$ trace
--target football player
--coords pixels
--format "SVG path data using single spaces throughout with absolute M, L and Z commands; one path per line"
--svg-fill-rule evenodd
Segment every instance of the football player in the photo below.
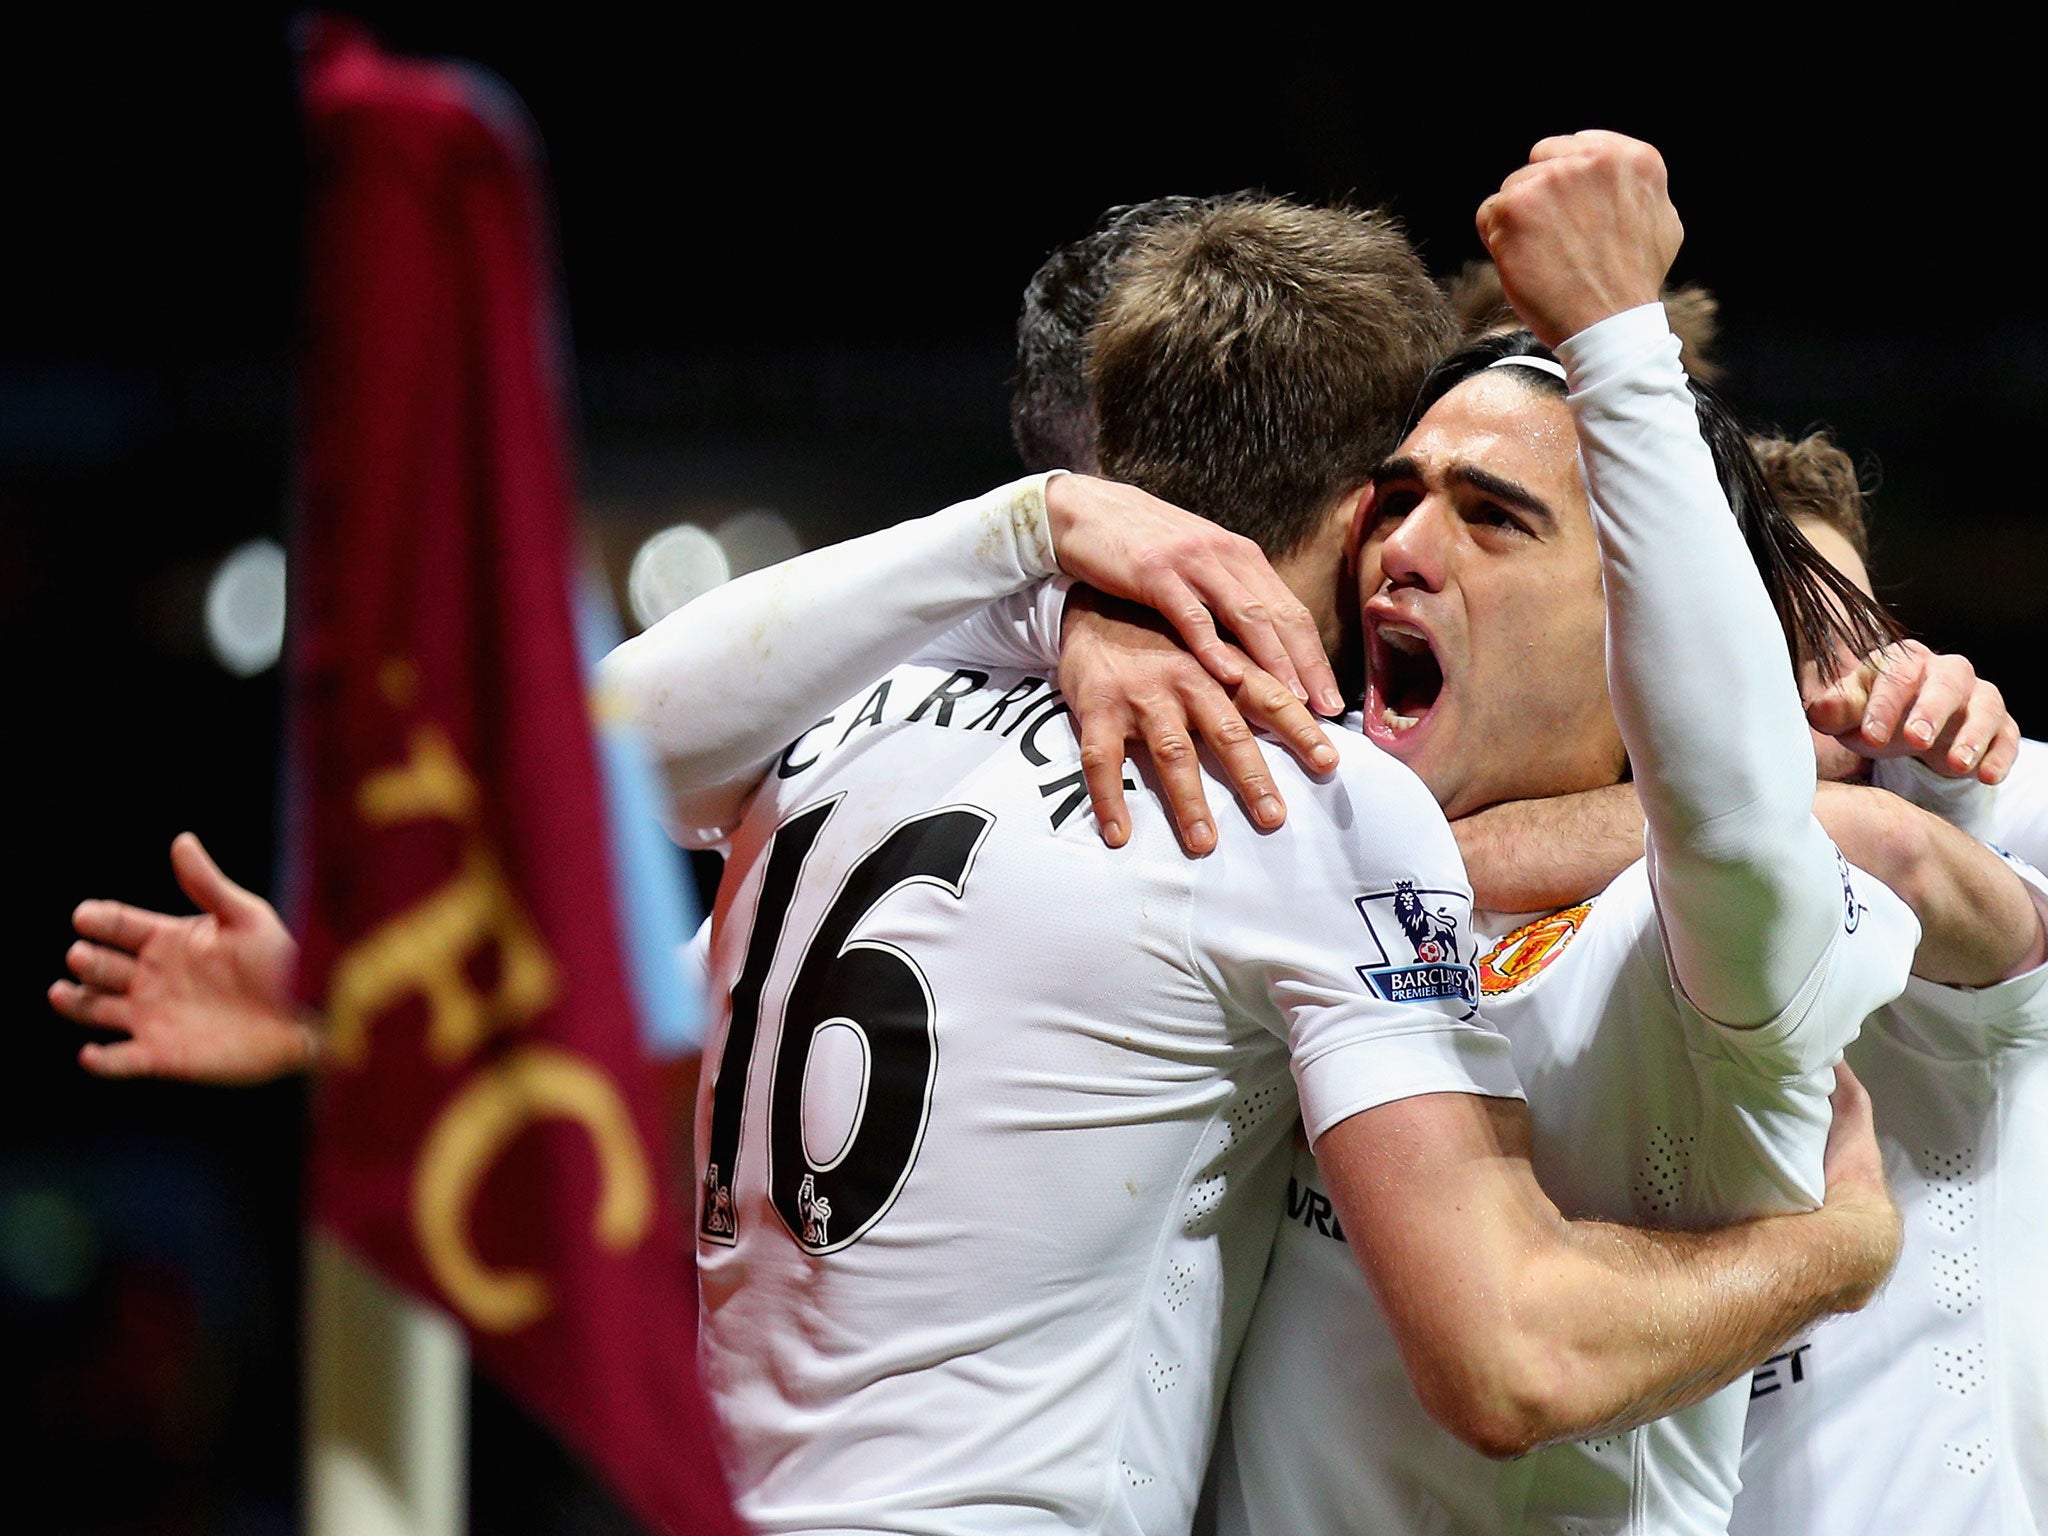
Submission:
M 1481 223 L 1522 313 L 1562 347 L 1563 370 L 1525 338 L 1467 348 L 1432 378 L 1412 434 L 1379 475 L 1359 559 L 1370 660 L 1365 729 L 1419 772 L 1451 814 L 1635 776 L 1652 853 L 1592 906 L 1527 920 L 1488 916 L 1482 979 L 1529 1088 L 1539 1175 L 1567 1208 L 1690 1226 L 1811 1201 L 1820 1168 L 1827 1066 L 1909 955 L 1918 931 L 1881 926 L 1893 899 L 1846 867 L 1812 818 L 1814 769 L 1786 640 L 1805 658 L 1830 656 L 1806 619 L 1784 638 L 1727 505 L 1736 502 L 1759 558 L 1814 566 L 1759 490 L 1724 413 L 1698 411 L 1718 436 L 1727 500 L 1698 462 L 1706 457 L 1673 340 L 1654 310 L 1617 315 L 1572 335 L 1587 285 L 1550 288 L 1548 251 L 1596 238 L 1597 217 L 1526 227 L 1527 205 L 1606 174 L 1555 143 L 1506 186 Z M 1428 1423 L 1330 1217 L 1332 1182 L 1304 1158 L 1234 1390 L 1218 1517 L 1225 1530 L 1512 1529 L 1628 1520 L 1692 1532 L 1725 1528 L 1736 1487 L 1743 1387 L 1654 1424 L 1491 1467 Z M 1942 929 L 1920 964 L 2019 964 L 2040 935 L 2034 922 L 2010 954 L 1948 956 Z M 1115 300 L 1097 346 L 1115 345 Z M 2001 890 L 2032 921 L 2023 887 Z M 1584 455 L 1592 517 L 1573 452 Z
M 683 834 L 733 839 L 711 962 L 733 1007 L 699 1132 L 708 1211 L 737 1213 L 739 1233 L 705 1231 L 707 1358 L 738 1449 L 744 1509 L 771 1530 L 886 1523 L 891 1529 L 986 1528 L 994 1507 L 1029 1498 L 1065 1520 L 1179 1528 L 1266 1225 L 1255 1202 L 1281 1198 L 1286 1056 L 1328 1189 L 1319 1208 L 1379 1296 L 1416 1392 L 1454 1433 L 1493 1456 L 1700 1401 L 1716 1386 L 1718 1362 L 1624 1389 L 1615 1367 L 1665 1303 L 1643 1293 L 1594 1301 L 1607 1282 L 1566 1258 L 1583 1240 L 1675 1243 L 1711 1266 L 1733 1234 L 1784 1231 L 1778 1219 L 1653 1237 L 1614 1223 L 1565 1223 L 1525 1175 L 1520 1113 L 1485 1089 L 1472 1017 L 1470 912 L 1456 874 L 1421 866 L 1438 825 L 1413 776 L 1380 777 L 1355 736 L 1321 784 L 1267 754 L 1294 807 L 1285 830 L 1181 859 L 1166 819 L 1141 800 L 1100 845 L 1076 813 L 1092 768 L 1042 678 L 1057 609 L 995 610 L 980 633 L 940 633 L 966 611 L 1055 568 L 1128 594 L 1135 581 L 1095 555 L 1097 483 L 1062 476 L 798 561 L 707 596 L 617 652 L 609 676 L 674 766 Z M 1707 1009 L 1685 1039 L 1709 1059 L 1669 1095 L 1680 1117 L 1726 1072 L 1765 1079 L 1755 1123 L 1729 1127 L 1727 1163 L 1769 1191 L 1746 1215 L 1819 1203 L 1831 1055 L 1864 1011 L 1898 988 L 1917 930 L 1891 893 L 1850 878 L 1810 821 L 1812 780 L 1785 785 L 1763 724 L 1737 767 L 1769 791 L 1761 841 L 1785 849 L 1790 876 L 1744 849 L 1694 882 L 1716 920 L 1687 957 Z M 1523 201 L 1525 223 L 1546 228 L 1602 198 L 1597 223 L 1627 231 L 1595 254 L 1544 252 L 1586 302 L 1571 313 L 1621 424 L 1585 445 L 1648 528 L 1642 567 L 1665 561 L 1631 615 L 1727 552 L 1692 536 L 1735 535 L 1652 306 L 1676 236 L 1653 153 L 1604 136 L 1566 147 L 1567 196 Z M 865 990 L 894 998 L 920 1074 L 891 1089 L 889 1123 L 919 1141 L 870 1181 L 853 1231 L 814 1245 L 778 1185 L 838 1168 L 878 1114 L 878 1029 L 828 977 L 832 955 L 891 977 L 924 951 L 933 974 Z M 1783 650 L 1757 664 L 1753 645 L 1730 660 L 1768 719 L 1805 735 Z M 956 862 L 884 906 L 916 873 L 891 850 L 934 815 L 958 819 Z M 1721 1315 L 1680 1329 L 1693 1346 L 1755 1333 L 1747 1300 L 1713 1283 L 1689 1298 Z M 1536 436 L 1567 447 L 1541 484 L 1563 538 L 1577 477 L 1560 402 Z M 1599 570 L 1581 498 L 1577 538 L 1598 692 Z M 1474 1084 L 1459 1090 L 1384 1044 L 1397 1037 L 1444 1063 L 1455 1040 Z M 1097 353 L 1106 463 L 1118 451 L 1116 359 Z M 1526 1367 L 1518 1408 L 1497 1418 L 1469 1388 Z M 844 672 L 937 639 L 931 658 L 858 685 Z M 1520 1232 L 1470 1173 L 1513 1170 Z M 1501 369 L 1484 386 L 1533 418 L 1546 398 Z M 1105 1230 L 1103 1167 L 1125 1170 L 1116 1235 Z M 1333 1103 L 1325 1075 L 1352 1062 L 1373 1075 Z M 1195 239 L 1220 239 L 1252 217 L 1239 208 L 1201 222 Z M 1610 724 L 1605 745 L 1562 752 L 1619 766 L 1623 740 Z M 1340 1016 L 1378 1022 L 1339 1047 L 1320 1031 Z M 1358 503 L 1350 487 L 1312 509 L 1323 528 Z M 1283 560 L 1320 547 L 1315 529 L 1275 544 Z M 1803 611 L 1825 626 L 1833 617 L 1809 582 Z M 838 817 L 855 835 L 813 854 Z M 991 1167 L 1011 1203 L 986 1211 Z M 1657 551 L 1671 517 L 1688 536 Z
M 1753 1374 L 1741 1481 L 1732 1530 L 1744 1536 L 1795 1530 L 1827 1536 L 1889 1528 L 1924 1536 L 2031 1536 L 2048 1527 L 2048 1334 L 2032 1302 L 2048 1264 L 2048 1225 L 2039 1218 L 2036 1184 L 2048 1166 L 2048 967 L 1971 986 L 1941 985 L 1916 977 L 1899 999 L 1873 1016 L 1846 1055 L 1872 1096 L 1887 1168 L 1907 1223 L 1899 1272 L 1866 1314 L 1817 1328 Z M 1961 758 L 1938 775 L 1892 753 L 1920 733 L 1893 701 L 1906 673 L 1929 664 L 1917 651 L 1885 656 L 1814 705 L 1815 719 L 1832 730 L 1835 774 L 1859 778 L 1873 766 L 1879 779 L 1961 827 L 2032 859 L 2044 850 L 2027 825 L 2034 783 L 2027 742 L 1995 795 Z M 1762 441 L 1758 453 L 1782 499 L 1820 549 L 1868 592 L 1866 509 L 1853 467 L 1838 446 L 1819 436 Z M 2015 860 L 2012 871 L 2048 903 L 2039 874 Z M 1936 880 L 1957 864 L 1922 858 L 1923 880 Z M 1992 901 L 1974 915 L 1984 929 L 1995 929 L 2001 909 Z M 1826 786 L 1850 800 L 1876 791 Z
M 1534 1185 L 1503 1047 L 1472 1015 L 1470 911 L 1439 815 L 1413 777 L 1347 738 L 1325 783 L 1261 757 L 1297 809 L 1285 833 L 1184 861 L 1165 817 L 1140 808 L 1104 850 L 1079 815 L 1090 765 L 1043 673 L 1053 613 L 1041 604 L 981 616 L 925 662 L 888 667 L 994 596 L 1062 567 L 1112 590 L 1157 599 L 1147 538 L 1202 542 L 1143 497 L 1061 476 L 738 583 L 649 632 L 611 670 L 677 759 L 680 830 L 733 846 L 712 953 L 731 1005 L 700 1119 L 707 1357 L 732 1429 L 747 1513 L 766 1528 L 1007 1529 L 1085 1525 L 1160 1531 L 1185 1525 L 1220 1388 L 1282 1196 L 1295 1090 L 1325 1165 L 1343 1172 L 1329 1211 L 1380 1288 L 1432 1412 L 1496 1455 L 1695 1400 L 1819 1311 L 1858 1304 L 1886 1262 L 1890 1227 L 1862 1139 L 1842 1138 L 1822 1212 L 1679 1235 L 1562 1218 Z M 1300 626 L 1304 606 L 1207 581 L 1191 556 L 1182 580 L 1250 641 Z M 1318 558 L 1357 500 L 1343 483 L 1295 519 Z M 1302 692 L 1322 696 L 1328 678 L 1300 660 Z M 789 743 L 777 711 L 820 722 Z

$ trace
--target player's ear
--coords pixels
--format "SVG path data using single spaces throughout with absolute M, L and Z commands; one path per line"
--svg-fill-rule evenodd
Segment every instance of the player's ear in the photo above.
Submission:
M 1357 578 L 1358 550 L 1370 525 L 1371 513 L 1377 490 L 1371 481 L 1349 496 L 1349 515 L 1348 534 L 1344 546 L 1344 575 L 1347 582 L 1354 584 Z

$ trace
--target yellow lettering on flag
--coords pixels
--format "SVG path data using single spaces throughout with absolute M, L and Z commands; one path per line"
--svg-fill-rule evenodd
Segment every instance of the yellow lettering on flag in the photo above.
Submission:
M 381 827 L 419 820 L 442 819 L 467 827 L 475 826 L 479 797 L 477 786 L 444 733 L 430 724 L 416 729 L 410 738 L 408 759 L 403 765 L 369 774 L 357 792 L 357 810 L 371 826 Z
M 547 1118 L 574 1121 L 586 1130 L 597 1154 L 601 1186 L 592 1226 L 594 1239 L 615 1253 L 635 1247 L 650 1230 L 656 1191 L 628 1108 L 608 1076 L 588 1060 L 554 1045 L 525 1044 L 473 1076 L 447 1105 L 429 1133 L 415 1169 L 412 1216 L 427 1266 L 449 1299 L 473 1326 L 492 1332 L 509 1332 L 528 1325 L 544 1314 L 552 1300 L 546 1280 L 532 1271 L 491 1269 L 476 1252 L 467 1231 L 469 1212 L 491 1167 L 524 1129 Z
M 329 998 L 329 1048 L 337 1066 L 358 1066 L 367 1057 L 369 1025 L 374 1018 L 408 996 L 421 995 L 428 1005 L 427 1051 L 437 1062 L 452 1064 L 467 1058 L 492 1030 L 522 1026 L 551 1006 L 559 992 L 556 968 L 488 850 L 479 841 L 466 850 L 460 871 L 430 896 L 375 929 L 342 955 L 333 968 Z M 471 979 L 468 962 L 494 940 L 499 958 L 496 987 L 486 996 Z
M 375 1017 L 410 995 L 422 995 L 428 1008 L 427 1050 L 436 1061 L 447 1065 L 464 1060 L 493 1029 L 518 1027 L 551 1007 L 558 993 L 557 970 L 477 827 L 479 790 L 445 735 L 430 725 L 414 731 L 405 764 L 369 775 L 357 793 L 358 810 L 373 828 L 424 820 L 445 820 L 469 830 L 460 870 L 435 892 L 377 927 L 338 958 L 330 978 L 328 1044 L 335 1064 L 358 1067 L 367 1058 L 369 1026 Z M 487 996 L 471 980 L 469 963 L 494 941 L 498 952 L 497 982 Z
M 356 811 L 372 829 L 432 820 L 453 824 L 464 832 L 459 866 L 442 885 L 347 948 L 329 975 L 327 1054 L 335 1067 L 361 1067 L 368 1058 L 370 1027 L 381 1014 L 417 995 L 427 1008 L 426 1053 L 443 1066 L 466 1062 L 493 1032 L 524 1027 L 552 1007 L 560 993 L 558 969 L 503 871 L 482 826 L 480 789 L 444 731 L 425 723 L 412 730 L 404 762 L 369 774 L 357 790 Z M 548 1282 L 531 1270 L 492 1268 L 477 1252 L 469 1234 L 469 1215 L 491 1170 L 526 1128 L 549 1120 L 574 1122 L 585 1130 L 597 1155 L 601 1187 L 592 1219 L 593 1237 L 605 1249 L 620 1253 L 638 1245 L 651 1229 L 656 1207 L 654 1183 L 632 1114 L 609 1075 L 590 1059 L 553 1043 L 521 1043 L 474 1072 L 447 1101 L 429 1129 L 414 1167 L 412 1221 L 423 1260 L 448 1301 L 476 1328 L 498 1334 L 529 1326 L 553 1305 Z M 379 683 L 394 707 L 410 707 L 418 678 L 407 662 L 389 661 Z M 496 979 L 487 992 L 473 979 L 472 964 L 492 945 L 497 951 Z

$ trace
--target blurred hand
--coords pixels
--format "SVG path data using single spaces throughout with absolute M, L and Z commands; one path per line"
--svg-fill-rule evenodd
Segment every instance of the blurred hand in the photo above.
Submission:
M 1203 787 L 1197 743 L 1205 744 L 1257 825 L 1268 830 L 1283 823 L 1286 811 L 1253 728 L 1267 728 L 1313 773 L 1333 770 L 1338 755 L 1309 709 L 1272 675 L 1240 658 L 1242 678 L 1233 690 L 1226 690 L 1148 610 L 1075 587 L 1069 597 L 1064 621 L 1059 683 L 1079 730 L 1083 771 L 1100 832 L 1110 847 L 1123 846 L 1131 829 L 1122 776 L 1127 742 L 1139 742 L 1155 766 L 1168 809 L 1186 851 L 1197 855 L 1214 849 L 1216 834 Z
M 110 901 L 85 901 L 72 914 L 80 938 L 66 954 L 75 981 L 54 982 L 47 993 L 54 1009 L 78 1023 L 126 1032 L 128 1039 L 82 1046 L 80 1065 L 105 1078 L 151 1077 L 201 1083 L 243 1085 L 262 1083 L 311 1068 L 318 1053 L 318 1029 L 293 998 L 297 946 L 270 904 L 226 878 L 192 833 L 183 833 L 172 844 L 173 873 L 201 915 L 176 917 Z
M 1062 570 L 1104 593 L 1138 603 L 1164 616 L 1210 673 L 1225 685 L 1243 684 L 1253 663 L 1276 678 L 1298 698 L 1328 715 L 1341 714 L 1344 703 L 1312 615 L 1274 571 L 1256 543 L 1128 485 L 1076 474 L 1063 474 L 1047 483 L 1046 504 L 1056 557 Z M 1220 620 L 1244 649 L 1229 645 L 1217 631 Z
M 2017 757 L 2020 735 L 1997 687 L 1979 678 L 1966 657 L 1934 653 L 1919 641 L 1904 640 L 1872 653 L 1832 681 L 1809 691 L 1807 714 L 1810 727 L 1863 759 L 1911 757 L 1951 779 L 1974 775 L 1989 786 L 2001 782 Z
M 1529 330 L 1550 349 L 1606 317 L 1660 299 L 1663 283 L 1684 236 L 1682 225 L 1668 195 L 1665 165 L 1653 146 L 1612 132 L 1590 131 L 1542 140 L 1531 150 L 1528 164 L 1512 173 L 1477 212 L 1476 227 L 1498 269 L 1504 292 Z

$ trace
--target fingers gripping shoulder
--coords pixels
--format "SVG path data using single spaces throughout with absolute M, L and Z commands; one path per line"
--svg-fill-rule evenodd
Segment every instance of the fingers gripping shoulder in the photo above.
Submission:
M 1229 828 L 1208 863 L 1216 865 L 1218 878 L 1229 884 L 1314 877 L 1342 884 L 1423 877 L 1458 890 L 1469 905 L 1470 891 L 1455 838 L 1430 792 L 1413 772 L 1354 732 L 1329 731 L 1337 765 L 1328 773 L 1310 774 L 1283 744 L 1260 732 L 1255 741 L 1288 808 L 1288 820 L 1276 830 L 1260 831 L 1242 822 Z

